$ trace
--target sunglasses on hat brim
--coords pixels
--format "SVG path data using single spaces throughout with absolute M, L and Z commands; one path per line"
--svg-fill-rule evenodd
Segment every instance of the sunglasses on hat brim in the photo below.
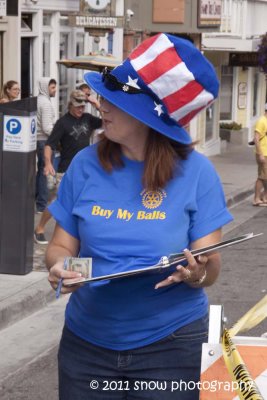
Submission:
M 103 81 L 106 88 L 113 91 L 119 90 L 124 92 L 128 94 L 138 94 L 143 93 L 145 92 L 141 89 L 136 88 L 125 83 L 120 82 L 114 75 L 112 75 L 110 70 L 106 67 L 105 67 L 102 73 L 102 81 Z

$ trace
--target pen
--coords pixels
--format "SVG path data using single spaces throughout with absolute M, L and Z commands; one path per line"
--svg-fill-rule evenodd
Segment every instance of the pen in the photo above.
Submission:
M 57 300 L 60 296 L 61 291 L 63 282 L 63 278 L 62 277 L 59 281 L 56 291 L 56 298 Z M 67 258 L 65 258 L 64 261 L 63 269 L 66 270 L 67 268 Z

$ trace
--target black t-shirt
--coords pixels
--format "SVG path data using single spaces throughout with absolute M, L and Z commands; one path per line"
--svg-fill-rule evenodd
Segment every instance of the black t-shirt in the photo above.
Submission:
M 88 113 L 84 113 L 80 118 L 76 118 L 68 112 L 57 121 L 46 143 L 48 145 L 55 151 L 60 144 L 60 149 L 61 157 L 58 169 L 58 172 L 63 173 L 66 171 L 74 156 L 85 147 L 89 145 L 90 136 L 92 135 L 93 130 L 101 127 L 103 121 L 99 118 L 95 117 Z

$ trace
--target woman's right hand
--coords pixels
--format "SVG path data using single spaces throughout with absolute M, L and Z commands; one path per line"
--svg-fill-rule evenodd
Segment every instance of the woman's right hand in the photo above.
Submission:
M 74 271 L 69 271 L 64 269 L 64 261 L 62 260 L 63 261 L 59 261 L 51 267 L 49 271 L 48 280 L 53 289 L 56 290 L 58 286 L 61 279 L 63 279 L 63 282 L 61 290 L 61 294 L 71 293 L 78 289 L 81 285 L 81 283 L 77 284 L 78 285 L 68 287 L 64 286 L 64 282 L 65 282 L 69 279 L 73 280 L 76 279 L 80 281 L 82 276 L 82 274 Z

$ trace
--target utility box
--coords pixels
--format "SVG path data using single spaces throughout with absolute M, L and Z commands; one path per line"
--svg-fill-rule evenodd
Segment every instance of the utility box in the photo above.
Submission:
M 37 122 L 36 116 L 37 108 L 37 98 L 33 97 L 11 102 L 0 105 L 0 273 L 20 275 L 24 275 L 32 271 L 33 265 L 33 244 L 35 201 L 36 152 Z

